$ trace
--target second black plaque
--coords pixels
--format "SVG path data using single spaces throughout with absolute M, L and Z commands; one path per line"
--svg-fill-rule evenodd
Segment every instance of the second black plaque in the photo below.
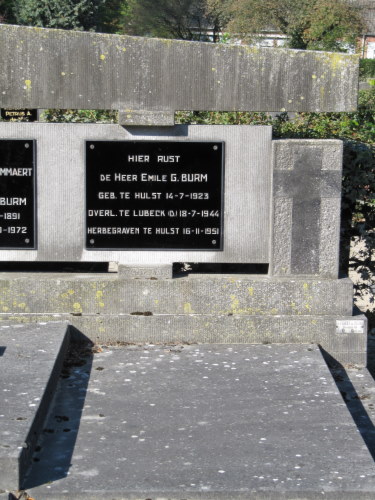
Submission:
M 2 139 L 0 143 L 0 249 L 26 249 L 30 250 L 36 248 L 36 162 L 35 158 L 36 150 L 36 140 L 24 140 Z

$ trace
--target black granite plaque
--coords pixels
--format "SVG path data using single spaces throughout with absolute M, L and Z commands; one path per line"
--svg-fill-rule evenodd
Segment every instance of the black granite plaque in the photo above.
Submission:
M 38 117 L 37 114 L 37 109 L 27 109 L 21 108 L 23 109 L 1 109 L 1 119 L 8 121 L 21 121 L 32 122 L 36 121 Z
M 91 249 L 142 249 L 164 250 L 168 249 L 195 250 L 223 250 L 223 185 L 224 173 L 223 154 L 224 144 L 219 142 L 99 141 L 86 141 L 86 248 Z
M 35 196 L 35 157 L 36 145 L 34 140 L 0 140 L 0 249 L 36 249 Z

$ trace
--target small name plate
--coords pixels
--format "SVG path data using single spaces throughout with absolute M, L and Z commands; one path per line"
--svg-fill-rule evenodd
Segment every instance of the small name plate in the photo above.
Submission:
M 86 141 L 86 249 L 144 249 L 163 250 L 167 249 L 212 250 L 219 251 L 223 249 L 223 183 L 224 175 L 223 152 L 224 144 L 220 142 L 97 141 Z
M 35 157 L 36 145 L 34 140 L 0 140 L 0 249 L 36 249 L 35 196 L 35 186 L 36 174 Z
M 336 320 L 336 333 L 342 333 L 346 334 L 351 333 L 360 333 L 360 334 L 364 333 L 364 320 Z
M 20 121 L 33 122 L 37 120 L 37 109 L 25 109 L 1 109 L 1 119 L 8 121 Z

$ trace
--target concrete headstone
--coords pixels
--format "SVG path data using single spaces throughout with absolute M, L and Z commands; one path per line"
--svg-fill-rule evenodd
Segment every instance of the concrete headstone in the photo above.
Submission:
M 162 406 L 166 419 L 158 417 L 146 440 L 149 457 L 137 435 L 124 432 L 126 449 L 132 453 L 124 485 L 124 450 L 117 456 L 121 411 L 105 398 L 111 436 L 116 435 L 116 448 L 108 448 L 104 458 L 116 457 L 114 488 L 128 497 L 178 495 L 192 473 L 183 469 L 191 440 L 181 433 L 172 481 L 169 466 L 158 469 L 161 455 L 159 425 L 172 416 L 173 425 L 186 417 L 186 402 L 176 403 L 190 371 L 191 404 L 196 405 L 196 387 L 203 402 L 217 390 L 212 414 L 193 410 L 198 460 L 205 456 L 200 430 L 225 407 L 226 420 L 216 419 L 212 434 L 203 432 L 212 448 L 190 491 L 189 498 L 212 498 L 212 491 L 226 497 L 229 490 L 237 496 L 262 489 L 259 481 L 272 456 L 279 477 L 267 476 L 267 487 L 259 496 L 288 491 L 278 478 L 295 483 L 289 490 L 296 498 L 316 498 L 316 491 L 338 498 L 329 464 L 334 463 L 345 499 L 360 490 L 366 494 L 373 488 L 373 481 L 363 482 L 361 473 L 371 475 L 372 462 L 352 427 L 349 443 L 354 446 L 355 477 L 347 459 L 336 465 L 337 452 L 348 453 L 348 446 L 330 448 L 329 461 L 320 462 L 321 427 L 313 427 L 313 447 L 304 460 L 302 487 L 299 459 L 290 473 L 291 459 L 299 456 L 298 443 L 305 447 L 308 418 L 329 419 L 335 441 L 340 440 L 339 425 L 352 426 L 349 414 L 332 423 L 343 403 L 325 381 L 328 373 L 317 347 L 257 346 L 254 366 L 249 364 L 251 343 L 317 343 L 339 361 L 366 365 L 367 319 L 352 315 L 353 284 L 347 279 L 338 279 L 342 146 L 338 140 L 272 140 L 271 126 L 173 126 L 175 110 L 264 111 L 351 111 L 356 109 L 358 58 L 350 55 L 152 39 L 0 25 L 0 108 L 118 109 L 119 124 L 0 123 L 0 267 L 14 264 L 18 273 L 0 273 L 0 319 L 6 326 L 22 323 L 47 323 L 46 328 L 20 327 L 39 346 L 42 341 L 51 347 L 46 365 L 52 377 L 42 367 L 43 383 L 33 384 L 35 399 L 43 386 L 50 396 L 50 381 L 56 381 L 65 326 L 48 323 L 68 319 L 72 336 L 96 342 L 132 343 L 243 344 L 235 347 L 189 347 L 191 357 L 152 354 L 140 375 L 135 369 L 133 391 L 121 380 L 139 426 L 139 402 L 146 395 L 167 386 Z M 102 488 L 106 470 L 93 468 L 91 458 L 102 463 L 97 435 L 87 431 L 95 452 L 73 457 L 73 473 L 84 455 L 85 469 L 78 472 L 78 497 L 82 498 L 84 479 L 91 489 Z M 76 484 L 68 474 L 73 454 L 62 437 L 65 466 L 56 465 L 49 480 L 66 475 L 53 497 L 54 484 L 35 490 L 37 498 L 76 498 Z M 19 488 L 19 478 L 32 457 L 19 449 L 1 453 L 0 488 Z M 268 269 L 268 274 L 172 275 L 173 263 L 210 265 L 214 267 L 252 265 Z M 42 267 L 53 262 L 74 264 L 107 263 L 112 273 L 30 273 L 33 263 Z M 15 341 L 0 328 L 0 366 L 7 368 Z M 32 434 L 31 452 L 47 408 L 42 399 L 32 426 L 22 426 Z M 263 428 L 264 416 L 299 402 L 297 414 L 286 412 Z M 85 387 L 80 387 L 75 423 L 77 433 L 90 369 L 85 365 Z M 208 364 L 214 375 L 217 355 L 232 363 L 206 384 Z M 278 374 L 282 366 L 287 382 L 277 375 L 273 393 L 267 391 L 269 363 Z M 284 443 L 273 449 L 263 445 L 269 432 L 279 444 L 279 427 L 284 420 Z M 306 368 L 313 371 L 307 379 L 308 403 L 299 384 L 294 388 L 295 376 L 306 376 Z M 88 389 L 90 398 L 104 398 L 96 376 Z M 136 347 L 120 355 L 143 365 Z M 234 454 L 232 432 L 225 443 L 225 434 L 229 426 L 241 438 Z M 256 466 L 248 446 L 249 437 L 263 462 Z M 221 480 L 237 459 L 240 466 L 230 480 Z M 254 375 L 259 408 L 248 391 Z M 240 422 L 254 417 L 260 426 L 256 431 Z M 224 465 L 216 469 L 219 455 L 228 444 Z M 150 367 L 166 365 L 158 379 Z M 235 405 L 241 405 L 234 428 L 232 422 Z M 208 477 L 214 488 L 204 490 L 202 481 Z M 77 371 L 65 388 L 74 388 Z M 93 417 L 100 427 L 104 412 Z M 281 462 L 287 448 L 289 455 L 286 466 Z M 326 487 L 316 487 L 318 479 L 327 481 Z M 31 421 L 34 412 L 30 403 L 27 416 Z M 18 413 L 19 401 L 9 400 Z M 236 362 L 242 378 L 233 374 Z M 19 446 L 19 433 L 10 444 Z M 114 376 L 107 377 L 112 391 Z M 143 417 L 155 410 L 149 405 Z M 122 360 L 116 374 L 124 371 Z M 60 400 L 54 408 L 65 409 Z M 33 475 L 28 486 L 37 484 Z

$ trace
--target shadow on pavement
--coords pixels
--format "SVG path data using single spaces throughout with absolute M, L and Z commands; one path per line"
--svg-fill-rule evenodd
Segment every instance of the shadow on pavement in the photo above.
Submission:
M 66 477 L 71 466 L 71 458 L 74 450 L 90 377 L 93 357 L 93 345 L 89 340 L 77 331 L 76 339 L 72 341 L 65 359 L 56 391 L 32 460 L 32 464 L 22 482 L 22 489 L 28 489 Z
M 375 462 L 375 428 L 366 410 L 361 401 L 361 399 L 354 387 L 343 365 L 341 364 L 319 345 L 320 350 L 327 365 L 333 377 L 339 391 L 357 427 L 359 432 L 373 459 Z

